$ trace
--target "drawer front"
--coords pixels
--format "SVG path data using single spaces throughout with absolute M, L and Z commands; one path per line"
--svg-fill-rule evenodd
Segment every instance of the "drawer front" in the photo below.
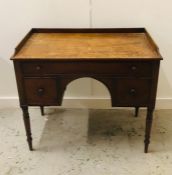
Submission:
M 22 68 L 22 72 L 23 72 L 25 76 L 33 75 L 37 75 L 41 76 L 57 74 L 112 74 L 115 76 L 134 76 L 151 77 L 152 73 L 152 62 L 133 62 L 135 61 L 127 62 L 113 62 L 109 63 L 105 62 L 97 62 L 99 63 L 93 62 L 44 62 L 34 61 L 36 62 L 25 62 L 21 64 Z
M 114 96 L 113 106 L 145 106 L 148 104 L 150 96 L 151 83 L 151 79 L 140 79 L 134 78 L 136 79 L 129 78 L 127 79 L 118 79 L 115 84 Z
M 50 105 L 57 104 L 57 90 L 56 81 L 55 79 L 47 78 L 41 78 L 43 79 L 37 78 L 27 78 L 25 79 L 24 80 L 24 85 L 26 97 L 27 103 L 31 105 L 39 105 L 44 104 Z

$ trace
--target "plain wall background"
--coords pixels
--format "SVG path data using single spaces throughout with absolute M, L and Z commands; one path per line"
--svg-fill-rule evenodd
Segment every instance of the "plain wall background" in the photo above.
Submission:
M 12 100 L 17 99 L 17 91 L 13 67 L 12 63 L 9 59 L 13 53 L 15 47 L 18 43 L 31 28 L 36 27 L 55 27 L 53 28 L 64 27 L 82 28 L 97 27 L 146 27 L 158 45 L 161 53 L 164 59 L 161 63 L 158 91 L 158 99 L 159 107 L 172 108 L 172 58 L 171 60 L 172 52 L 172 33 L 171 35 L 172 27 L 172 12 L 171 8 L 172 4 L 171 0 L 161 1 L 163 0 L 85 0 L 24 0 L 0 0 L 0 105 L 8 104 Z M 100 83 L 88 78 L 80 79 L 73 82 L 69 85 L 64 98 L 80 99 L 99 98 L 105 99 L 110 97 L 106 88 Z

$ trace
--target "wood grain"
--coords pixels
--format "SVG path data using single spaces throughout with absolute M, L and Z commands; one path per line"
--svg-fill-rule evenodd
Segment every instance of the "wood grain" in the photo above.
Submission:
M 57 59 L 61 60 L 80 59 L 129 59 L 139 59 L 137 58 L 144 59 L 160 59 L 161 57 L 157 50 L 152 46 L 150 41 L 145 33 L 33 33 L 20 50 L 12 59 Z

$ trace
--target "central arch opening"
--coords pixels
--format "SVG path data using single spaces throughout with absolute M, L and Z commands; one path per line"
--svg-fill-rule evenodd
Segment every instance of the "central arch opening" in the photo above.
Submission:
M 81 77 L 83 78 L 78 78 L 73 80 L 68 83 L 64 95 L 63 105 L 73 107 L 77 107 L 96 108 L 110 108 L 111 106 L 111 96 L 107 86 L 102 82 L 99 80 L 93 78 L 87 77 Z

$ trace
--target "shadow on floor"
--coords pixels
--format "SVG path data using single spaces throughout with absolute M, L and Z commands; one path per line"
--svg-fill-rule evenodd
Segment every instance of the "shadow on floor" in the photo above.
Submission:
M 128 150 L 143 150 L 144 144 L 144 140 L 145 120 L 146 110 L 141 109 L 139 115 L 136 119 L 134 116 L 134 110 L 109 109 L 104 110 L 88 109 L 57 109 L 55 110 L 49 110 L 46 123 L 38 146 L 37 146 L 39 150 L 43 151 L 52 150 L 64 150 L 70 148 L 84 146 L 91 146 L 93 147 L 98 146 L 99 148 L 103 147 L 110 148 Z M 152 131 L 151 147 L 150 152 L 160 151 L 164 149 L 164 145 L 167 145 L 167 141 L 171 143 L 170 130 L 172 134 L 172 130 L 168 121 L 168 116 L 166 116 L 166 119 L 162 118 L 163 112 L 158 112 L 156 111 L 154 115 L 154 121 Z M 169 123 L 172 124 L 172 119 Z M 166 125 L 168 127 L 165 129 Z M 156 146 L 158 149 L 157 151 Z

